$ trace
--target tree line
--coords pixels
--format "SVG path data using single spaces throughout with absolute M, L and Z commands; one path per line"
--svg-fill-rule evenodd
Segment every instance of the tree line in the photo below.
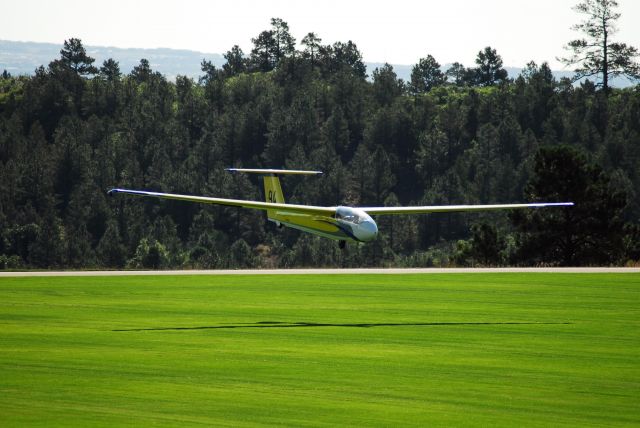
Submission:
M 170 82 L 143 59 L 127 75 L 112 58 L 97 66 L 77 38 L 67 39 L 58 59 L 38 68 L 32 76 L 11 76 L 5 72 L 0 79 L 0 268 L 227 268 L 315 266 L 618 265 L 640 260 L 640 100 L 640 87 L 601 90 L 588 80 L 576 86 L 568 78 L 557 82 L 547 64 L 530 63 L 519 77 L 509 80 L 497 51 L 489 47 L 479 51 L 474 68 L 455 63 L 446 72 L 430 54 L 414 65 L 409 83 L 398 78 L 389 63 L 368 74 L 356 44 L 350 41 L 324 45 L 315 33 L 305 35 L 299 51 L 285 21 L 273 18 L 271 28 L 258 34 L 248 55 L 235 45 L 224 56 L 227 62 L 220 69 L 205 60 L 198 81 L 182 76 Z M 560 201 L 575 201 L 576 207 L 543 210 L 380 217 L 380 237 L 370 245 L 351 244 L 341 251 L 336 242 L 271 225 L 262 212 L 171 201 L 106 196 L 108 188 L 121 187 L 245 199 L 262 199 L 261 184 L 255 178 L 224 173 L 228 166 L 324 170 L 322 178 L 287 177 L 282 180 L 287 202 L 320 205 L 419 205 Z

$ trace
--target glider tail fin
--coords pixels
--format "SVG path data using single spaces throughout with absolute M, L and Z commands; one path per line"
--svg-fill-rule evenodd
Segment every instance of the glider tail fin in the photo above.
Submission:
M 274 174 L 270 175 L 266 175 L 263 177 L 266 202 L 273 203 L 279 203 L 284 204 L 285 202 L 279 178 L 277 175 Z M 278 220 L 278 213 L 274 210 L 267 210 L 267 218 L 275 223 L 280 227 L 280 223 Z
M 279 175 L 318 175 L 323 173 L 320 171 L 291 170 L 275 169 L 259 169 L 237 168 L 226 168 L 227 171 L 235 173 L 237 172 L 252 173 L 263 175 L 265 195 L 266 202 L 284 204 L 285 201 L 279 179 Z M 267 215 L 269 219 L 277 222 L 277 213 L 273 210 L 267 210 Z
M 263 177 L 266 202 L 273 203 L 279 203 L 284 204 L 285 202 L 280 182 L 278 175 L 275 174 L 271 175 L 266 175 Z

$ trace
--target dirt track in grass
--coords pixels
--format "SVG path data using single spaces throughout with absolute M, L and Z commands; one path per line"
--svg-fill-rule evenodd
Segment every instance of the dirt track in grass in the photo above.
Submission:
M 608 267 L 543 267 L 541 268 L 372 268 L 338 269 L 334 268 L 320 269 L 255 269 L 233 270 L 132 270 L 110 271 L 40 271 L 0 272 L 0 277 L 56 276 L 124 276 L 155 275 L 273 275 L 292 274 L 296 275 L 305 274 L 415 274 L 478 273 L 538 273 L 542 272 L 559 273 L 640 273 L 640 268 Z

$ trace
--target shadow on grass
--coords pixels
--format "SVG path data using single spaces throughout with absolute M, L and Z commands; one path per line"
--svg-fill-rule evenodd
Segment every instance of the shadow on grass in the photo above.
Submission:
M 569 325 L 574 323 L 568 322 L 440 322 L 408 323 L 320 323 L 298 322 L 293 323 L 289 322 L 264 321 L 253 323 L 240 323 L 225 325 L 184 327 L 168 327 L 146 328 L 118 329 L 111 330 L 115 332 L 156 331 L 206 330 L 209 329 L 235 329 L 258 328 L 298 328 L 321 327 L 337 327 L 360 328 L 412 326 L 480 326 L 487 325 L 491 326 L 502 325 Z

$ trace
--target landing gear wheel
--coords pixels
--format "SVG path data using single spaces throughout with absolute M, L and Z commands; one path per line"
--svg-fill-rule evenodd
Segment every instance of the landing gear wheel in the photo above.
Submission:
M 344 250 L 346 246 L 346 241 L 342 240 L 340 240 L 339 243 L 339 248 L 342 250 Z

